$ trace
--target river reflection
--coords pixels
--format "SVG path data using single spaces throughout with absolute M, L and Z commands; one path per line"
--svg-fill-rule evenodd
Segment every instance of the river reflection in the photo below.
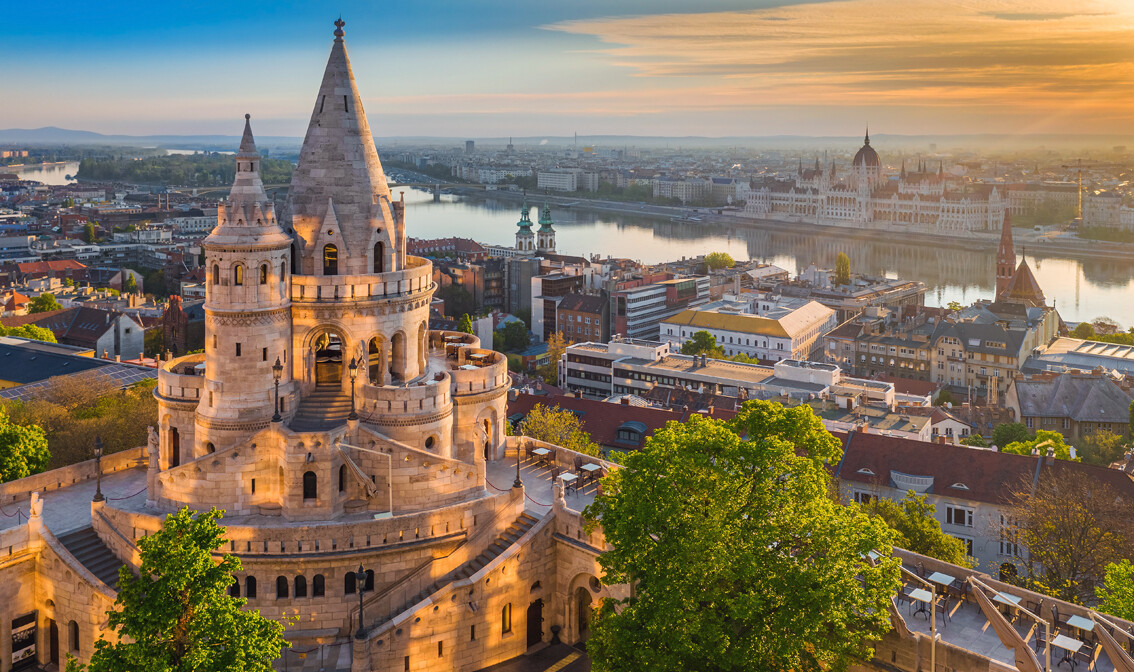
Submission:
M 965 304 L 992 296 L 994 285 L 995 253 L 991 251 L 911 244 L 888 240 L 852 238 L 840 231 L 809 232 L 717 227 L 607 213 L 592 213 L 575 209 L 553 208 L 559 252 L 588 256 L 593 253 L 654 263 L 723 250 L 739 260 L 758 259 L 798 273 L 812 263 L 833 267 L 837 253 L 845 250 L 855 271 L 924 281 L 928 288 L 926 302 L 931 305 L 944 305 L 954 300 Z M 1082 261 L 1027 249 L 1027 260 L 1046 294 L 1067 321 L 1089 320 L 1105 314 L 1125 326 L 1134 325 L 1134 269 L 1129 262 L 1113 260 Z M 512 244 L 519 214 L 514 201 L 471 201 L 443 194 L 441 203 L 433 203 L 428 193 L 406 188 L 408 236 L 423 238 L 462 236 L 493 244 Z M 542 204 L 536 200 L 529 203 L 535 208 Z

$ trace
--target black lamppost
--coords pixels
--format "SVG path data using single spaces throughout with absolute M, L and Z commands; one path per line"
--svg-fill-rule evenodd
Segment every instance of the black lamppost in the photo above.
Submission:
M 513 485 L 514 488 L 521 488 L 523 485 L 520 474 L 520 466 L 522 450 L 522 439 L 517 442 L 516 476 Z
M 104 445 L 100 436 L 96 436 L 94 444 L 94 448 L 96 463 L 96 492 L 93 498 L 93 502 L 103 502 L 105 498 L 101 491 L 101 461 Z
M 356 411 L 355 394 L 355 384 L 358 366 L 357 358 L 353 357 L 348 366 L 351 383 L 351 411 L 348 417 L 348 420 L 358 420 L 358 416 Z
M 365 639 L 366 634 L 364 629 L 363 606 L 363 594 L 366 583 L 367 575 L 361 564 L 355 574 L 357 590 L 359 597 L 360 606 L 359 613 L 359 626 L 355 635 L 356 639 Z
M 283 371 L 283 367 L 280 360 L 278 356 L 272 368 L 272 372 L 274 380 L 275 390 L 275 411 L 272 417 L 272 422 L 282 422 L 282 417 L 280 413 L 279 392 L 279 386 Z

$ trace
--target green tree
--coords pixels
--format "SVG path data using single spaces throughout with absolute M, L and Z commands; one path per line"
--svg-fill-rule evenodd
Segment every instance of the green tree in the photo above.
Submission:
M 463 286 L 453 284 L 444 287 L 437 292 L 438 297 L 442 299 L 445 303 L 445 314 L 451 316 L 465 314 L 476 314 L 478 307 L 473 296 Z
M 724 252 L 712 252 L 704 256 L 705 267 L 709 270 L 715 270 L 726 269 L 734 267 L 736 262 L 730 255 Z
M 32 324 L 29 324 L 16 327 L 5 327 L 0 324 L 0 336 L 9 336 L 54 343 L 58 342 L 55 336 L 51 330 Z
M 1123 457 L 1128 447 L 1124 436 L 1105 430 L 1098 430 L 1080 438 L 1077 444 L 1077 453 L 1083 462 L 1100 466 L 1108 466 Z
M 508 351 L 519 350 L 527 347 L 530 343 L 530 338 L 527 326 L 522 321 L 511 321 L 506 323 L 503 327 L 494 332 L 493 345 L 493 349 L 504 352 Z
M 963 445 L 981 448 L 985 448 L 989 445 L 982 435 L 976 434 L 970 434 L 959 441 Z
M 835 277 L 834 282 L 837 285 L 849 285 L 851 281 L 851 269 L 849 257 L 845 253 L 840 252 L 836 259 Z
M 132 294 L 138 292 L 138 286 L 135 278 L 133 274 L 128 273 L 122 287 L 122 292 Z
M 729 358 L 729 360 L 740 363 L 755 364 L 759 364 L 759 358 L 751 357 L 743 353 L 738 353 Z
M 62 305 L 58 303 L 53 293 L 43 293 L 31 300 L 28 307 L 28 314 L 40 313 L 55 310 L 62 309 Z
M 718 346 L 714 336 L 707 331 L 703 330 L 694 333 L 681 347 L 681 353 L 688 355 L 707 355 L 713 358 L 721 359 L 725 358 L 724 348 Z
M 561 357 L 565 351 L 566 347 L 572 343 L 562 332 L 556 332 L 547 340 L 548 348 L 548 363 L 537 368 L 536 373 L 544 382 L 553 385 L 558 385 L 558 377 Z
M 524 418 L 517 427 L 519 434 L 550 443 L 574 451 L 590 455 L 597 456 L 601 454 L 601 448 L 591 440 L 590 435 L 583 428 L 582 422 L 576 414 L 568 410 L 537 404 Z
M 994 428 L 992 438 L 992 444 L 1001 447 L 1006 446 L 1012 443 L 1027 441 L 1030 437 L 1030 433 L 1028 429 L 1023 423 L 1015 422 L 1003 423 Z
M 1105 571 L 1104 585 L 1096 589 L 1096 596 L 1099 601 L 1098 609 L 1104 612 L 1125 620 L 1134 620 L 1134 567 L 1129 560 L 1124 558 L 1120 562 L 1108 564 Z
M 156 326 L 149 329 L 144 332 L 144 354 L 148 357 L 159 357 L 163 352 L 165 348 L 164 343 L 164 328 L 160 326 Z
M 1024 441 L 1016 441 L 1000 447 L 1000 452 L 1022 455 L 1031 455 L 1034 450 L 1038 449 L 1041 454 L 1045 454 L 1050 450 L 1054 451 L 1054 455 L 1057 459 L 1066 460 L 1072 460 L 1070 449 L 1061 433 L 1047 430 L 1039 430 L 1032 439 Z M 1077 456 L 1073 461 L 1080 461 Z
M 0 483 L 25 477 L 44 471 L 48 463 L 50 456 L 46 435 L 43 429 L 34 425 L 20 425 L 12 422 L 4 408 L 0 407 Z
M 910 489 L 900 503 L 887 499 L 877 499 L 861 507 L 868 513 L 879 517 L 898 534 L 893 544 L 914 552 L 932 557 L 953 564 L 970 567 L 974 565 L 967 556 L 965 544 L 960 540 L 943 532 L 940 523 L 935 516 L 935 505 L 926 502 L 926 495 L 918 495 Z
M 1084 321 L 1079 323 L 1071 333 L 1071 337 L 1078 339 L 1090 340 L 1094 338 L 1096 334 L 1092 325 L 1088 322 Z
M 938 394 L 938 395 L 934 402 L 935 405 L 942 406 L 949 404 L 956 403 L 952 394 L 948 389 L 942 389 Z
M 95 225 L 91 222 L 88 221 L 84 226 L 83 239 L 85 243 L 92 244 L 97 241 L 97 231 Z
M 624 455 L 624 468 L 612 471 L 603 481 L 604 493 L 584 512 L 592 526 L 600 524 L 612 549 L 598 557 L 608 584 L 634 583 L 634 592 L 627 598 L 605 600 L 595 616 L 588 648 L 598 671 L 677 670 L 840 670 L 872 655 L 871 644 L 890 629 L 888 605 L 900 585 L 898 561 L 890 556 L 893 534 L 881 520 L 837 503 L 828 495 L 831 483 L 826 466 L 840 460 L 841 447 L 807 406 L 787 409 L 777 403 L 749 401 L 731 423 L 695 417 L 685 424 L 672 422 L 649 438 L 643 450 Z M 872 550 L 881 554 L 876 565 L 867 559 Z
M 188 507 L 166 517 L 162 530 L 138 540 L 141 562 L 138 576 L 127 566 L 120 568 L 116 609 L 108 613 L 108 629 L 116 630 L 120 641 L 113 644 L 100 637 L 87 669 L 91 672 L 120 672 L 124 670 L 144 670 L 150 672 L 271 672 L 282 648 L 290 645 L 283 639 L 283 625 L 245 608 L 246 600 L 228 596 L 227 590 L 234 580 L 233 573 L 242 570 L 239 558 L 225 553 L 217 563 L 211 553 L 222 546 L 224 529 L 216 522 L 224 513 L 215 509 L 195 514 Z
M 457 323 L 457 330 L 465 333 L 472 334 L 473 332 L 473 326 L 471 318 L 468 313 L 464 313 Z
M 946 307 L 949 311 L 954 312 L 958 312 L 963 310 L 963 306 L 960 302 L 956 301 L 950 301 Z

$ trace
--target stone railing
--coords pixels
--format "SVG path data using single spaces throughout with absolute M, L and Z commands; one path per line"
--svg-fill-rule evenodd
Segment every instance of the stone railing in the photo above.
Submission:
M 96 474 L 96 460 L 92 459 L 71 465 L 0 484 L 0 502 L 10 502 L 26 499 L 34 492 L 45 492 L 73 485 L 94 479 Z M 146 466 L 148 462 L 145 445 L 105 455 L 101 461 L 101 470 L 104 475 L 127 469 Z
M 350 522 L 337 521 L 251 525 L 241 523 L 241 517 L 222 518 L 225 542 L 217 551 L 250 557 L 294 556 L 310 555 L 314 557 L 396 549 L 401 545 L 461 540 L 476 533 L 495 519 L 498 510 L 509 505 L 509 496 L 483 496 L 479 499 L 421 512 L 376 519 L 368 518 Z M 132 558 L 137 540 L 160 530 L 164 515 L 130 511 L 103 504 L 91 517 L 100 535 L 119 557 Z
M 22 524 L 0 531 L 0 556 L 9 557 L 19 554 L 31 547 L 31 537 L 28 520 L 25 516 Z
M 430 330 L 428 337 L 428 345 L 431 350 L 447 350 L 449 346 L 459 346 L 461 345 L 473 348 L 481 348 L 480 339 L 472 334 L 457 331 L 439 330 Z
M 494 351 L 469 347 L 452 346 L 453 355 L 447 354 L 446 361 L 451 379 L 452 396 L 472 395 L 510 385 L 506 357 Z
M 297 302 L 354 300 L 365 301 L 404 297 L 434 290 L 431 262 L 415 257 L 407 257 L 407 264 L 404 270 L 379 274 L 320 276 L 294 275 L 291 280 L 291 300 Z
M 204 352 L 175 359 L 163 365 L 158 372 L 158 381 L 156 392 L 159 396 L 174 400 L 198 401 L 205 386 L 205 376 L 196 372 L 195 366 L 205 361 Z
M 367 384 L 359 386 L 359 413 L 364 416 L 394 414 L 401 416 L 427 414 L 443 410 L 447 407 L 450 393 L 449 373 L 439 372 L 433 376 L 427 377 L 414 384 L 378 386 Z
M 574 451 L 526 436 L 506 436 L 505 441 L 505 456 L 511 455 L 515 459 L 517 449 L 524 450 L 529 447 L 534 448 L 542 447 L 553 451 L 555 456 L 555 462 L 563 471 L 573 471 L 576 457 L 581 458 L 584 464 L 589 463 L 597 464 L 608 470 L 620 468 L 617 464 L 597 457 Z

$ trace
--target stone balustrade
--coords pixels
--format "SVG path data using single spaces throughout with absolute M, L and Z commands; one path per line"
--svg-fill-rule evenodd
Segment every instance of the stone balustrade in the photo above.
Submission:
M 444 371 L 409 385 L 391 385 L 379 386 L 364 384 L 359 387 L 359 411 L 362 415 L 395 413 L 409 416 L 433 413 L 445 410 L 449 406 L 450 384 L 450 375 Z
M 158 382 L 155 393 L 164 398 L 176 401 L 199 401 L 205 386 L 205 378 L 203 370 L 196 369 L 197 365 L 204 363 L 205 359 L 205 353 L 198 353 L 171 360 L 163 365 L 158 372 Z
M 58 489 L 94 479 L 96 475 L 96 460 L 90 459 L 85 461 L 0 484 L 0 502 L 20 501 L 29 498 L 32 492 L 45 492 Z M 105 455 L 101 458 L 101 470 L 104 475 L 126 469 L 145 466 L 147 460 L 146 447 L 142 446 Z
M 346 300 L 369 301 L 406 297 L 432 291 L 434 287 L 431 262 L 417 257 L 407 257 L 407 267 L 403 270 L 377 274 L 321 276 L 294 275 L 291 279 L 292 302 L 342 301 Z
M 473 395 L 493 390 L 510 385 L 506 357 L 500 353 L 491 350 L 462 346 L 447 346 L 452 349 L 452 355 L 447 352 L 446 361 L 448 365 L 453 396 Z

